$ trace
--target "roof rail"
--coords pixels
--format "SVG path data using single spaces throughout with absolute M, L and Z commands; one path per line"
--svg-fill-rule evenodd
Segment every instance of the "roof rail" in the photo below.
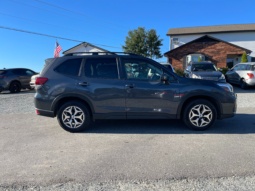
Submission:
M 63 55 L 66 56 L 76 56 L 91 55 L 120 55 L 122 54 L 127 55 L 125 54 L 129 55 L 136 56 L 142 57 L 141 56 L 133 53 L 121 52 L 73 52 L 75 53 L 70 53 Z

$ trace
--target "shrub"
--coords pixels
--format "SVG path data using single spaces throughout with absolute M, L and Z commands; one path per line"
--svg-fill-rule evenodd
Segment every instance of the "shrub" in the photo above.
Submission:
M 245 51 L 242 56 L 241 63 L 248 62 L 247 57 L 247 55 Z
M 178 68 L 176 68 L 175 71 L 176 74 L 182 77 L 184 77 L 184 69 Z
M 227 67 L 223 67 L 219 69 L 222 69 L 218 71 L 222 72 L 221 73 L 225 75 L 228 71 L 229 68 Z

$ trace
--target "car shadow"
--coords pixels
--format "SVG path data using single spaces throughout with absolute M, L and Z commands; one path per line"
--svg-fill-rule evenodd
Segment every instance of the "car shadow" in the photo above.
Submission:
M 214 126 L 209 129 L 205 131 L 195 131 L 187 128 L 184 123 L 180 120 L 165 120 L 160 119 L 154 120 L 150 119 L 146 120 L 97 120 L 94 123 L 93 121 L 87 130 L 80 133 L 89 133 L 118 134 L 251 134 L 255 133 L 255 114 L 238 114 L 232 118 L 225 119 L 221 120 L 217 120 Z
M 255 85 L 254 87 L 252 86 L 246 89 L 242 89 L 239 85 L 234 84 L 230 84 L 232 85 L 234 89 L 234 93 L 255 93 Z
M 25 89 L 27 90 L 22 90 L 18 93 L 12 93 L 9 91 L 5 90 L 0 93 L 2 94 L 6 94 L 4 95 L 11 94 L 16 94 L 14 95 L 21 94 L 27 94 L 31 93 L 35 94 L 35 90 L 33 89 L 34 90 Z

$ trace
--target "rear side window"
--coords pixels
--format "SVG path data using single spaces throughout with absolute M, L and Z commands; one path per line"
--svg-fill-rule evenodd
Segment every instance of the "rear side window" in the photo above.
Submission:
M 7 73 L 8 72 L 4 70 L 0 70 L 0 75 L 3 74 Z
M 246 65 L 244 64 L 242 64 L 239 69 L 240 70 L 246 70 Z
M 78 76 L 82 60 L 83 59 L 72 59 L 68 60 L 64 62 L 56 68 L 56 71 L 60 73 L 71 75 Z
M 12 73 L 20 75 L 24 74 L 22 69 L 16 69 L 12 70 Z
M 252 65 L 250 70 L 255 71 L 255 65 Z
M 246 68 L 246 70 L 250 70 L 251 69 L 251 65 L 247 65 Z
M 118 70 L 117 65 L 116 58 L 88 58 L 87 60 L 86 58 L 85 68 L 85 72 L 84 72 L 86 77 L 99 78 L 118 79 Z

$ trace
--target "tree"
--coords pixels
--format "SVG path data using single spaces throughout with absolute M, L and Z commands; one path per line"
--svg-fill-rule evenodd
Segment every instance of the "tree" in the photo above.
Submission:
M 156 34 L 156 30 L 155 29 L 147 30 L 146 32 L 145 27 L 138 27 L 138 29 L 131 30 L 128 32 L 128 36 L 126 38 L 125 45 L 121 48 L 126 52 L 137 54 L 146 57 L 154 58 L 158 59 L 163 57 L 160 51 L 160 46 L 162 46 L 162 43 L 163 39 L 159 39 L 160 36 Z
M 245 51 L 242 56 L 241 63 L 248 62 L 247 55 Z
M 198 62 L 201 62 L 202 60 L 200 56 L 199 55 Z

